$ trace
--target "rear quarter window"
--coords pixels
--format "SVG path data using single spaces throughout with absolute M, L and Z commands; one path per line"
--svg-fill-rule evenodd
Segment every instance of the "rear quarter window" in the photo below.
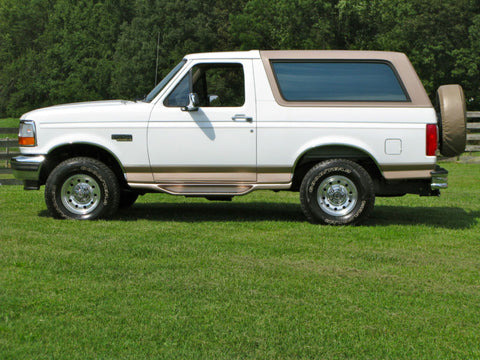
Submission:
M 311 102 L 322 101 L 371 102 L 406 102 L 410 100 L 404 88 L 392 66 L 386 62 L 350 61 L 346 62 L 336 61 L 272 61 L 272 68 L 282 97 L 287 101 L 296 101 Z

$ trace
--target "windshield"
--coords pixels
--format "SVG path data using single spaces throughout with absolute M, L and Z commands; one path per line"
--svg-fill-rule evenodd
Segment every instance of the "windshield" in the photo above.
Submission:
M 161 82 L 147 95 L 144 101 L 147 102 L 151 102 L 165 86 L 176 74 L 183 66 L 187 60 L 183 59 L 180 63 L 175 66 Z

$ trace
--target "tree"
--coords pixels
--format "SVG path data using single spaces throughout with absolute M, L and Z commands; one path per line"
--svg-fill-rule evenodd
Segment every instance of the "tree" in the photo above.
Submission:
M 38 57 L 41 47 L 38 40 L 48 22 L 48 13 L 52 8 L 52 1 L 28 0 L 20 2 L 13 0 L 1 0 L 0 6 L 0 115 L 18 115 L 18 112 L 28 109 L 24 104 L 29 103 L 38 104 L 39 96 L 36 88 L 32 85 L 32 81 L 39 73 L 40 62 Z
M 432 99 L 439 85 L 447 83 L 460 83 L 464 87 L 471 109 L 480 109 L 480 67 L 478 63 L 480 52 L 480 4 L 478 0 L 200 0 L 23 0 L 0 0 L 0 116 L 15 116 L 33 108 L 66 102 L 114 98 L 133 98 L 146 93 L 155 86 L 155 72 L 159 80 L 187 53 L 207 51 L 262 49 L 373 49 L 405 52 L 409 56 Z M 159 33 L 159 61 L 156 69 L 157 40 Z
M 113 73 L 111 92 L 120 97 L 133 97 L 144 94 L 153 88 L 155 84 L 155 72 L 158 70 L 160 80 L 187 53 L 211 51 L 219 51 L 228 49 L 229 39 L 227 31 L 229 10 L 234 11 L 239 8 L 242 0 L 229 1 L 223 0 L 219 1 L 211 0 L 204 1 L 196 0 L 187 1 L 173 0 L 137 0 L 135 4 L 135 15 L 132 21 L 123 25 L 121 34 L 117 42 L 115 56 L 115 69 Z M 159 58 L 158 69 L 155 69 L 156 61 L 158 35 L 160 35 L 159 42 Z
M 122 21 L 123 9 L 128 10 L 128 6 L 109 0 L 102 1 L 88 0 L 75 1 L 71 0 L 57 0 L 48 25 L 42 37 L 44 61 L 43 80 L 49 87 L 48 99 L 56 103 L 68 101 L 91 100 L 108 98 L 111 75 L 114 68 L 113 56 L 118 35 Z
M 334 39 L 333 18 L 335 14 L 335 1 L 301 0 L 280 0 L 276 1 L 262 0 L 249 0 L 242 13 L 230 15 L 231 26 L 230 31 L 236 47 L 243 50 L 254 49 L 330 49 L 335 43 Z

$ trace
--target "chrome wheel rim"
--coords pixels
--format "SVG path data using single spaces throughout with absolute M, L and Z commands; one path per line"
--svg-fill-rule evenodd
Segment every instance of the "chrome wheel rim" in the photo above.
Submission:
M 347 177 L 339 175 L 335 175 L 327 178 L 322 181 L 318 188 L 317 195 L 317 200 L 318 204 L 323 211 L 332 216 L 344 216 L 350 213 L 355 207 L 358 201 L 358 190 L 354 183 Z
M 101 190 L 99 185 L 95 179 L 88 175 L 84 174 L 78 174 L 68 178 L 64 183 L 61 189 L 61 199 L 63 204 L 67 210 L 75 214 L 80 215 L 88 214 L 95 210 L 100 203 L 101 199 Z

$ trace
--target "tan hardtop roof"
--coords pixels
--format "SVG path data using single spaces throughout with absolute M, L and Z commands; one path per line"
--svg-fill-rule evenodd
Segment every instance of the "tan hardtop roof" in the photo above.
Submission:
M 386 107 L 390 106 L 411 107 L 432 107 L 431 102 L 421 82 L 412 65 L 404 53 L 384 51 L 342 50 L 270 50 L 268 51 L 260 51 L 260 55 L 266 71 L 270 86 L 276 101 L 283 106 L 332 106 L 336 105 L 345 106 L 375 106 Z M 410 101 L 401 103 L 397 102 L 374 102 L 370 103 L 362 102 L 312 102 L 286 101 L 282 96 L 272 69 L 271 60 L 332 60 L 385 61 L 392 64 L 408 94 Z
M 353 59 L 360 60 L 358 59 L 373 60 L 386 60 L 390 61 L 396 57 L 406 58 L 405 54 L 400 52 L 380 51 L 350 50 L 261 50 L 260 54 L 262 58 L 277 59 Z

